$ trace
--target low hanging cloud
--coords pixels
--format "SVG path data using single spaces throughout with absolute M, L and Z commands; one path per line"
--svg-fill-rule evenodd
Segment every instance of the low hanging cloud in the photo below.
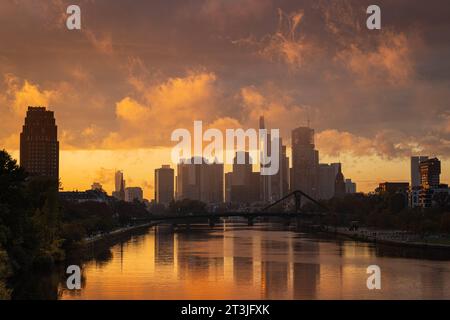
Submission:
M 316 144 L 321 153 L 326 155 L 335 157 L 341 154 L 347 154 L 357 157 L 371 156 L 375 155 L 387 159 L 402 158 L 420 154 L 424 154 L 433 156 L 440 155 L 447 157 L 450 155 L 450 140 L 435 134 L 419 137 L 407 136 L 406 134 L 393 130 L 384 130 L 378 133 L 373 137 L 362 137 L 348 132 L 335 130 L 325 130 L 316 134 Z

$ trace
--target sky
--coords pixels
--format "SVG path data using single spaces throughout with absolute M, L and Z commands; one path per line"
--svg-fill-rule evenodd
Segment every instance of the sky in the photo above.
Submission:
M 0 8 L 0 146 L 18 158 L 19 136 L 28 105 L 43 105 L 54 111 L 59 131 L 61 180 L 65 190 L 85 190 L 95 181 L 102 183 L 107 191 L 112 192 L 115 169 L 123 169 L 128 186 L 142 186 L 146 198 L 153 199 L 154 169 L 164 163 L 171 164 L 170 152 L 175 143 L 170 140 L 171 132 L 178 128 L 193 129 L 193 120 L 202 120 L 205 127 L 222 129 L 231 128 L 257 128 L 259 116 L 264 114 L 268 128 L 279 128 L 285 143 L 290 144 L 290 133 L 293 128 L 310 124 L 316 131 L 315 141 L 322 163 L 342 161 L 345 176 L 357 182 L 359 191 L 372 191 L 380 181 L 409 181 L 409 156 L 414 155 L 438 156 L 442 161 L 442 181 L 450 182 L 450 7 L 449 1 L 378 0 L 382 17 L 382 30 L 366 29 L 366 9 L 374 1 L 358 0 L 187 0 L 143 1 L 101 0 L 67 1 L 1 0 Z M 66 9 L 72 3 L 81 7 L 82 29 L 69 31 L 66 27 Z

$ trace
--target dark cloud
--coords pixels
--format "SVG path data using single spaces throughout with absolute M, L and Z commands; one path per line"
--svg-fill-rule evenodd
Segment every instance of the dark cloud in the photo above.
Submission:
M 211 123 L 239 123 L 245 126 L 256 125 L 257 112 L 266 112 L 270 125 L 281 128 L 287 139 L 292 126 L 305 124 L 308 116 L 318 132 L 324 131 L 321 140 L 324 146 L 340 135 L 351 142 L 340 145 L 357 155 L 370 153 L 394 157 L 401 157 L 419 151 L 449 156 L 450 46 L 450 3 L 442 1 L 381 0 L 377 2 L 382 9 L 382 32 L 365 29 L 365 10 L 371 1 L 341 0 L 337 1 L 295 0 L 185 0 L 153 1 L 89 0 L 79 1 L 82 11 L 82 31 L 67 32 L 64 23 L 64 10 L 72 1 L 58 0 L 48 1 L 12 0 L 0 4 L 0 54 L 0 70 L 4 80 L 0 86 L 0 110 L 9 122 L 0 129 L 0 143 L 14 147 L 23 117 L 24 103 L 46 103 L 57 112 L 63 148 L 129 148 L 170 145 L 168 133 L 179 125 L 186 126 L 195 118 Z M 335 148 L 327 147 L 329 154 L 335 153 Z M 134 117 L 141 112 L 146 116 Z

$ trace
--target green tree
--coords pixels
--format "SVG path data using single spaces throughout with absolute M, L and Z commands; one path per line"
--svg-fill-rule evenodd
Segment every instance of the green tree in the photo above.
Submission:
M 38 261 L 46 260 L 50 263 L 63 257 L 60 248 L 61 240 L 59 235 L 60 225 L 60 217 L 58 199 L 58 188 L 59 182 L 49 178 L 28 176 L 26 173 L 6 151 L 2 149 L 0 156 L 0 244 L 6 251 L 10 260 L 13 271 L 19 271 L 30 267 Z

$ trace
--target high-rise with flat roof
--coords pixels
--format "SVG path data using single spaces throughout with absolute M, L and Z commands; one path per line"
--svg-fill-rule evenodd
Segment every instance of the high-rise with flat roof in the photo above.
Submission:
M 345 182 L 346 194 L 355 194 L 357 191 L 356 183 L 354 182 L 350 179 L 345 179 Z
M 28 173 L 32 175 L 49 177 L 59 180 L 59 142 L 57 138 L 57 128 L 53 111 L 49 111 L 44 107 L 28 107 L 28 109 L 22 131 L 20 135 L 20 164 Z
M 238 151 L 235 157 L 232 172 L 226 174 L 226 179 L 225 183 L 226 189 L 226 202 L 239 203 L 251 203 L 259 200 L 259 186 L 261 181 L 259 179 L 259 172 L 252 172 L 252 160 L 248 152 Z M 238 157 L 241 157 L 241 161 L 245 163 L 238 163 Z
M 261 130 L 267 130 L 267 146 L 264 146 L 264 141 L 260 141 L 260 145 L 259 147 L 262 152 L 265 147 L 269 157 L 278 157 L 278 173 L 271 175 L 260 175 L 260 200 L 264 202 L 272 202 L 278 200 L 284 196 L 289 192 L 289 159 L 287 155 L 286 147 L 283 143 L 282 138 L 272 137 L 269 130 L 266 128 L 264 116 L 260 116 L 259 125 Z M 278 147 L 277 154 L 271 154 L 272 150 L 272 146 L 278 141 Z M 271 163 L 266 165 L 260 164 L 260 168 L 266 167 L 270 167 Z
M 435 158 L 421 161 L 419 165 L 421 177 L 421 184 L 424 189 L 436 188 L 440 186 L 441 163 L 439 159 Z
M 129 187 L 125 188 L 125 196 L 124 200 L 127 202 L 132 202 L 137 201 L 142 202 L 143 200 L 143 192 L 142 188 L 138 187 Z
M 314 130 L 308 127 L 300 127 L 292 130 L 292 159 L 291 182 L 291 191 L 300 190 L 306 193 L 312 197 L 317 198 L 319 191 L 319 173 L 318 175 L 319 167 L 319 155 L 317 150 L 315 150 L 314 139 Z
M 182 160 L 178 165 L 176 183 L 176 199 L 179 200 L 188 199 L 195 200 L 199 200 L 206 203 L 221 203 L 224 199 L 224 165 L 220 163 L 209 163 L 206 159 L 202 159 L 201 163 L 196 164 L 193 157 L 189 162 Z
M 421 186 L 421 178 L 420 167 L 419 169 L 420 162 L 428 160 L 428 156 L 412 156 L 411 159 L 411 186 L 412 188 Z
M 116 199 L 124 201 L 125 199 L 125 182 L 123 172 L 119 170 L 120 171 L 116 171 L 115 176 L 115 190 L 112 194 Z
M 170 165 L 164 165 L 160 168 L 155 170 L 155 199 L 156 203 L 167 205 L 174 199 L 174 169 L 170 168 Z
M 334 197 L 335 186 L 335 182 L 337 173 L 334 166 L 327 164 L 319 164 L 319 192 L 318 199 L 325 200 L 330 199 Z

